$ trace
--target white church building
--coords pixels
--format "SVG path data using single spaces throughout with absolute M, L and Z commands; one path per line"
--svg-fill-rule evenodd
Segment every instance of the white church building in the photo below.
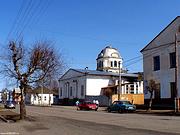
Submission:
M 138 81 L 138 74 L 128 73 L 127 72 L 122 70 L 123 68 L 122 63 L 123 65 L 123 60 L 119 53 L 117 49 L 110 47 L 112 46 L 107 46 L 100 52 L 96 60 L 97 60 L 97 68 L 96 70 L 82 69 L 69 69 L 59 80 L 59 98 L 61 103 L 63 104 L 67 104 L 71 102 L 71 105 L 76 99 L 83 100 L 92 100 L 96 99 L 100 101 L 100 105 L 108 105 L 108 98 L 104 95 L 103 94 L 102 88 L 110 86 L 114 86 L 119 84 L 120 79 L 119 75 L 121 75 L 121 84 L 126 84 L 121 87 L 121 94 L 139 94 L 143 93 L 143 83 L 142 81 Z M 121 71 L 121 73 L 118 72 Z

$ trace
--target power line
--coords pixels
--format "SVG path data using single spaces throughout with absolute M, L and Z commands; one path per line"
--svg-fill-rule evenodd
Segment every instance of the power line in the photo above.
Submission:
M 33 13 L 33 12 L 28 13 L 30 14 L 28 19 L 30 20 L 27 20 L 19 34 L 16 40 L 18 40 L 21 36 L 25 29 L 29 24 L 30 27 L 30 23 L 32 26 L 33 22 L 34 22 L 42 17 L 42 13 L 43 13 L 45 9 L 48 9 L 46 8 L 50 5 L 50 1 L 47 1 L 47 3 L 44 7 L 42 4 L 42 0 L 40 0 L 39 3 L 35 4 L 37 5 L 34 4 L 34 7 L 30 7 L 32 8 L 32 11 L 37 11 Z
M 22 27 L 24 22 L 28 16 L 28 14 L 30 10 L 33 3 L 33 2 L 34 1 L 30 0 L 26 5 L 22 14 L 21 17 L 17 23 L 17 27 L 16 27 L 14 32 L 15 34 L 16 35 L 17 35 L 20 29 L 20 27 Z
M 132 63 L 128 64 L 125 67 L 128 67 L 139 62 L 140 60 L 144 60 L 152 56 L 152 55 L 157 53 L 159 48 L 156 48 L 156 50 L 151 52 L 151 54 L 148 54 L 148 55 L 144 55 L 143 58 L 140 59 L 134 62 L 132 62 Z M 166 47 L 166 46 L 168 47 L 171 47 L 172 44 L 170 43 L 170 44 L 168 44 L 168 46 L 167 46 L 167 44 L 164 46 L 163 47 Z M 162 47 L 162 46 L 161 46 Z
M 123 64 L 128 63 L 132 61 L 134 61 L 140 58 L 142 58 L 142 55 L 141 55 L 134 57 L 123 62 Z
M 40 19 L 43 15 L 44 17 L 46 13 L 47 13 L 48 9 L 52 3 L 53 0 L 48 0 L 50 1 L 46 0 L 46 5 L 42 6 L 44 7 L 39 10 L 39 14 L 36 15 L 38 16 L 34 17 L 38 19 L 34 19 L 37 21 L 33 21 L 35 22 L 33 23 L 37 25 L 40 20 Z
M 45 9 L 50 5 L 50 0 L 43 4 L 45 5 L 43 7 L 42 0 L 36 1 L 38 2 L 31 0 L 27 1 L 29 2 L 23 1 L 12 25 L 8 34 L 5 42 L 7 42 L 7 41 L 10 37 L 12 35 L 16 36 L 15 41 L 18 41 L 19 39 L 22 35 L 22 34 L 28 25 L 32 24 L 35 21 L 41 18 L 42 14 L 43 14 Z
M 25 21 L 24 19 L 24 25 L 22 27 L 21 32 L 20 30 L 18 34 L 17 32 L 17 36 L 16 41 L 20 40 L 19 39 L 22 35 L 22 34 L 27 26 L 29 25 L 27 24 L 31 24 L 30 23 L 33 18 L 34 13 L 35 14 L 36 9 L 40 6 L 41 2 L 40 0 L 38 3 L 39 4 L 32 3 L 32 4 L 27 13 L 27 20 Z M 31 11 L 32 9 L 32 13 Z M 29 19 L 28 17 L 29 15 Z
M 23 10 L 23 6 L 24 6 L 26 1 L 23 0 L 17 14 L 15 18 L 9 31 L 7 37 L 5 41 L 5 45 L 6 43 L 10 37 L 11 33 L 12 33 L 15 26 Z

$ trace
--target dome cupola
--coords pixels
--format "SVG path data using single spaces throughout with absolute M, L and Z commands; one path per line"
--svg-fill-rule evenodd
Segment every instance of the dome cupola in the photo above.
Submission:
M 119 71 L 119 65 L 121 69 L 122 67 L 122 56 L 121 58 L 120 54 L 116 48 L 112 48 L 111 46 L 108 46 L 104 48 L 98 55 L 97 60 L 96 58 L 97 62 L 97 70 L 101 71 L 114 72 L 118 73 Z

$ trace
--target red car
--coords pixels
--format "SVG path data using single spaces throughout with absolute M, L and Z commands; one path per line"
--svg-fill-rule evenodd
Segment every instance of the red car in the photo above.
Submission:
M 85 101 L 83 102 L 78 105 L 78 108 L 81 110 L 85 109 L 83 110 L 93 110 L 97 111 L 98 108 L 97 105 L 89 101 Z

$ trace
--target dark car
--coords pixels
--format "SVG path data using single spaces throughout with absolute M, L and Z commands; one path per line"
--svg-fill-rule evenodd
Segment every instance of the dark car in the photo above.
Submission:
M 97 111 L 98 107 L 96 104 L 89 101 L 85 101 L 81 103 L 78 105 L 78 109 L 80 110 L 84 110 L 82 109 L 87 110 L 93 110 Z
M 126 100 L 121 100 L 117 101 L 114 101 L 107 109 L 108 112 L 115 111 L 123 113 L 124 112 L 135 112 L 136 110 L 136 106 L 128 101 Z
M 15 109 L 15 103 L 12 101 L 6 101 L 4 105 L 4 108 L 11 109 Z

